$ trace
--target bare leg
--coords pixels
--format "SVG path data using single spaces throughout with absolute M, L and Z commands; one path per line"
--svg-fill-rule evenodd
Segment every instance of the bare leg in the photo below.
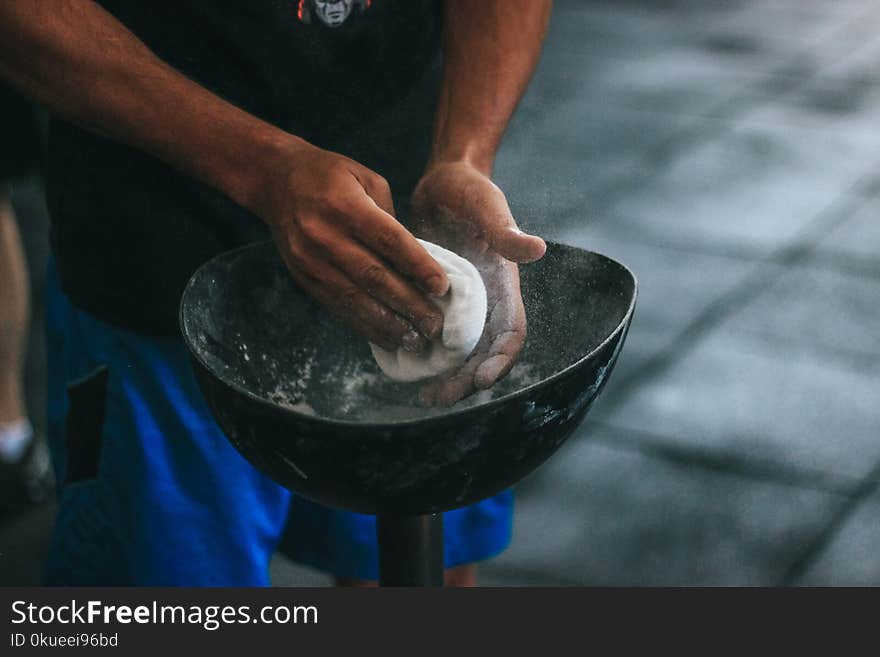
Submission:
M 26 335 L 29 318 L 29 286 L 24 254 L 8 190 L 0 184 L 0 425 L 11 423 L 25 418 L 26 412 L 24 401 L 22 378 Z
M 24 401 L 23 370 L 26 341 L 29 319 L 29 285 L 24 253 L 9 194 L 6 188 L 0 185 L 0 508 L 14 509 L 44 500 L 52 489 L 52 481 L 48 455 L 44 441 L 35 441 Z

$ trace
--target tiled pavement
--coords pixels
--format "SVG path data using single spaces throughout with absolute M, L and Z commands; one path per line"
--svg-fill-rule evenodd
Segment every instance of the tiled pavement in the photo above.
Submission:
M 516 535 L 512 549 L 483 568 L 484 584 L 880 584 L 880 329 L 880 233 L 875 213 L 880 175 L 880 40 L 876 37 L 880 8 L 869 2 L 772 1 L 655 3 L 560 2 L 548 42 L 549 62 L 590 60 L 600 84 L 570 72 L 567 84 L 552 88 L 565 96 L 565 122 L 553 133 L 552 95 L 533 95 L 531 104 L 546 111 L 538 126 L 525 128 L 530 153 L 518 146 L 518 131 L 506 143 L 501 184 L 526 192 L 513 199 L 521 216 L 536 216 L 529 168 L 552 171 L 555 213 L 533 223 L 561 240 L 605 252 L 629 264 L 641 279 L 640 302 L 621 364 L 587 422 L 555 458 L 519 487 Z M 606 170 L 604 151 L 619 134 L 621 143 Z M 552 87 L 539 77 L 532 92 Z M 555 42 L 558 33 L 571 35 L 564 46 Z
M 632 331 L 612 380 L 585 424 L 552 460 L 519 485 L 514 545 L 481 569 L 484 585 L 880 584 L 880 219 L 880 4 L 864 0 L 557 0 L 545 55 L 502 150 L 496 174 L 522 224 L 550 237 L 605 253 L 630 264 L 640 279 L 640 299 Z M 52 513 L 48 510 L 3 525 L 0 541 L 27 534 L 37 551 Z M 272 566 L 276 583 L 323 584 L 327 579 L 278 559 Z

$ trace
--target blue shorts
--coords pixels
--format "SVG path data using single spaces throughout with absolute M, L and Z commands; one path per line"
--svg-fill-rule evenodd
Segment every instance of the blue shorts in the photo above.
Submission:
M 50 585 L 115 585 L 248 586 L 269 584 L 268 563 L 282 536 L 288 557 L 340 577 L 378 579 L 375 517 L 325 508 L 292 494 L 255 470 L 230 444 L 212 418 L 191 372 L 186 348 L 179 340 L 148 337 L 113 327 L 74 307 L 62 292 L 51 262 L 47 278 L 48 410 L 49 441 L 60 492 L 59 511 L 50 546 L 46 577 Z M 509 491 L 483 502 L 444 514 L 446 567 L 487 559 L 503 550 L 510 543 L 513 496 Z

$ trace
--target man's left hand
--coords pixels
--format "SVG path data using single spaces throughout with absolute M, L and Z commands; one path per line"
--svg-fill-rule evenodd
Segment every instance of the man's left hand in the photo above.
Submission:
M 412 198 L 414 232 L 419 236 L 450 249 L 473 263 L 479 271 L 486 286 L 488 298 L 487 322 L 478 345 L 462 367 L 427 385 L 422 392 L 423 401 L 432 405 L 450 405 L 479 389 L 487 389 L 511 370 L 523 346 L 526 335 L 526 318 L 521 296 L 517 263 L 531 262 L 543 256 L 546 246 L 542 239 L 521 232 L 516 225 L 503 192 L 482 172 L 466 161 L 436 163 L 430 167 L 417 186 Z

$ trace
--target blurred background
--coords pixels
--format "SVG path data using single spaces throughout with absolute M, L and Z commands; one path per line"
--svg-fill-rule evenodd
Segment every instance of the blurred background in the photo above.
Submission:
M 514 540 L 509 550 L 480 569 L 483 585 L 880 585 L 880 9 L 872 0 L 557 0 L 541 64 L 505 140 L 495 174 L 521 224 L 543 236 L 608 254 L 632 267 L 640 281 L 639 303 L 629 339 L 611 381 L 584 425 L 551 461 L 519 485 Z M 31 272 L 33 317 L 26 369 L 27 403 L 38 434 L 43 431 L 44 385 L 41 294 L 49 223 L 38 177 L 15 180 L 13 197 Z M 38 584 L 55 508 L 48 502 L 0 515 L 0 583 Z M 278 557 L 273 564 L 273 580 L 282 585 L 324 585 L 330 580 Z

